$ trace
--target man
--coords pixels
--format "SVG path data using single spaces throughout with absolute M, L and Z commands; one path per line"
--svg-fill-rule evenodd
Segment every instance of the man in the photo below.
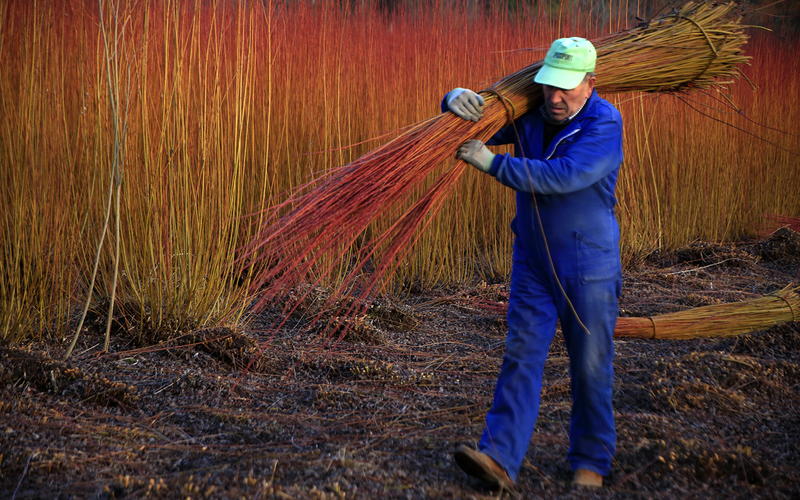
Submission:
M 594 91 L 596 51 L 590 42 L 579 37 L 555 40 L 534 80 L 543 86 L 544 104 L 497 133 L 488 144 L 514 144 L 516 156 L 492 154 L 480 141 L 466 141 L 455 155 L 516 191 L 517 212 L 511 226 L 515 236 L 506 347 L 492 407 L 487 416 L 479 451 L 462 444 L 455 453 L 455 461 L 465 472 L 496 487 L 512 490 L 527 450 L 539 410 L 544 365 L 559 319 L 570 361 L 572 408 L 568 459 L 574 472 L 573 484 L 600 488 L 615 451 L 616 434 L 612 407 L 613 369 L 613 334 L 618 314 L 618 297 L 621 291 L 621 268 L 619 252 L 619 228 L 615 215 L 615 186 L 622 157 L 622 123 L 620 113 Z M 457 88 L 446 96 L 443 106 L 464 119 L 478 121 L 482 113 L 483 99 L 472 91 Z

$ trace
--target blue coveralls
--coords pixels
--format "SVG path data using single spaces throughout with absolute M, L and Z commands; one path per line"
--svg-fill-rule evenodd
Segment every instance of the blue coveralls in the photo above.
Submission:
M 618 298 L 621 291 L 621 268 L 619 252 L 619 227 L 615 215 L 615 186 L 622 157 L 622 121 L 619 112 L 594 91 L 581 111 L 554 139 L 543 154 L 543 117 L 539 110 L 533 110 L 499 132 L 487 144 L 514 144 L 516 158 L 508 154 L 496 156 L 489 173 L 502 183 L 516 191 L 517 212 L 511 226 L 515 235 L 506 350 L 492 405 L 479 448 L 502 465 L 512 480 L 516 481 L 539 413 L 543 369 L 559 318 L 570 361 L 572 405 L 569 459 L 572 469 L 588 469 L 607 476 L 615 450 L 616 436 L 612 405 L 613 373 L 613 333 L 618 315 Z

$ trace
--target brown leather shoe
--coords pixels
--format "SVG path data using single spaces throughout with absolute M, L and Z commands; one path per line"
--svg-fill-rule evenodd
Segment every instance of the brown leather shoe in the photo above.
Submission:
M 593 471 L 585 469 L 576 469 L 574 472 L 573 485 L 592 488 L 601 488 L 602 486 L 603 476 Z
M 493 459 L 484 453 L 473 449 L 466 445 L 462 444 L 457 449 L 454 454 L 455 461 L 464 472 L 489 484 L 492 488 L 497 489 L 512 491 L 514 490 L 514 483 L 502 467 Z

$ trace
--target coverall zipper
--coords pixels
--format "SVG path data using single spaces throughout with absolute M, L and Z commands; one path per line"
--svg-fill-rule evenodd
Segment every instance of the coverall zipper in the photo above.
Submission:
M 582 129 L 578 128 L 577 128 L 558 140 L 554 142 L 554 145 L 551 145 L 552 150 L 551 148 L 550 154 L 546 156 L 545 160 L 549 160 L 555 152 L 555 150 L 560 144 L 562 142 L 567 138 L 577 133 Z

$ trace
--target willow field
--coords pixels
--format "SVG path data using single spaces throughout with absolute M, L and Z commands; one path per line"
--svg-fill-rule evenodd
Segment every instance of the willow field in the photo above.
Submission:
M 0 330 L 8 342 L 69 335 L 86 300 L 99 311 L 114 302 L 139 329 L 179 330 L 242 320 L 252 298 L 246 290 L 252 274 L 236 266 L 237 253 L 251 240 L 261 212 L 322 172 L 352 161 L 402 132 L 407 126 L 439 113 L 442 96 L 454 87 L 485 88 L 503 76 L 543 58 L 552 39 L 564 36 L 593 37 L 634 26 L 655 7 L 620 1 L 514 4 L 462 2 L 400 2 L 391 9 L 374 2 L 158 0 L 9 0 L 0 3 Z M 735 79 L 718 90 L 680 94 L 604 95 L 621 110 L 625 125 L 624 159 L 617 188 L 623 259 L 628 266 L 657 249 L 672 249 L 696 240 L 720 242 L 755 236 L 763 227 L 765 215 L 800 216 L 800 140 L 792 125 L 800 120 L 800 65 L 794 33 L 753 28 L 745 50 L 751 61 Z M 400 285 L 413 283 L 424 288 L 485 278 L 502 279 L 510 272 L 512 237 L 508 225 L 514 213 L 513 193 L 487 177 L 469 171 L 393 279 Z

